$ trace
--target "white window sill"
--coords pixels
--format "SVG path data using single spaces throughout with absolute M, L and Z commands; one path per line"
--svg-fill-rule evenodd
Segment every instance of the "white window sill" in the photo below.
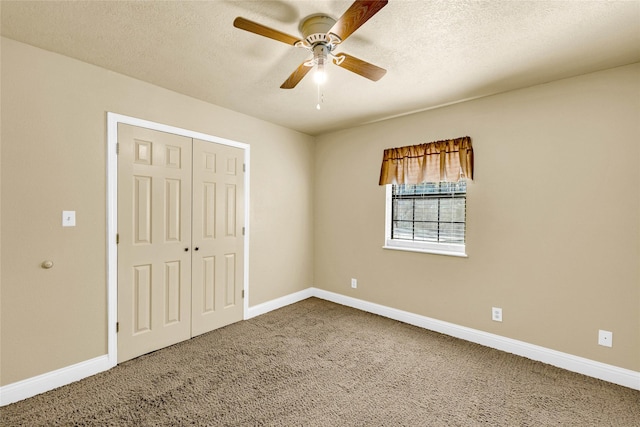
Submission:
M 462 251 L 458 250 L 436 249 L 435 248 L 415 247 L 408 246 L 395 244 L 388 244 L 383 246 L 383 249 L 396 250 L 412 252 L 433 254 L 438 255 L 461 257 L 465 258 L 469 256 L 464 252 L 464 248 Z

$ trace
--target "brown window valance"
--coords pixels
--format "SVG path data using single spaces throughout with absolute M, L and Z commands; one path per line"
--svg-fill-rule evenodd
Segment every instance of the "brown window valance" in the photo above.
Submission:
M 383 157 L 379 185 L 394 184 L 415 184 L 423 182 L 456 182 L 460 179 L 473 179 L 473 150 L 470 136 L 398 148 L 385 149 Z

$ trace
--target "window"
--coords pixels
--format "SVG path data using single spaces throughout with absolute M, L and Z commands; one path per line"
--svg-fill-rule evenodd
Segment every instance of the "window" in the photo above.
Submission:
M 473 147 L 469 136 L 410 146 L 385 149 L 383 155 L 379 183 L 386 186 L 385 248 L 460 256 L 465 256 L 466 196 L 466 179 L 473 179 L 474 162 Z
M 435 253 L 461 256 L 465 256 L 466 194 L 466 181 L 463 179 L 457 182 L 424 183 L 416 184 L 387 184 L 387 207 L 385 248 Z

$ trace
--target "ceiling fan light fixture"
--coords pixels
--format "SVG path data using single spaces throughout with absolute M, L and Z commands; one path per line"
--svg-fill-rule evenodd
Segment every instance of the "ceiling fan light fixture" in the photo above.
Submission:
M 325 64 L 329 50 L 327 46 L 320 43 L 313 47 L 314 58 L 314 62 L 316 65 L 316 69 L 314 75 L 314 81 L 319 85 L 325 83 L 326 77 Z
M 323 64 L 318 64 L 316 68 L 316 70 L 314 74 L 314 81 L 319 85 L 321 85 L 325 83 L 327 79 L 326 72 Z

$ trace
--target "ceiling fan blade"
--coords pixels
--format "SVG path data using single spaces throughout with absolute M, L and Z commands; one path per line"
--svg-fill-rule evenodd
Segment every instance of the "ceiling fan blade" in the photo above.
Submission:
M 339 37 L 343 41 L 380 10 L 388 3 L 388 0 L 366 1 L 356 0 L 351 6 L 334 25 L 329 31 Z
M 386 70 L 377 66 L 344 53 L 340 53 L 336 57 L 344 57 L 344 60 L 340 63 L 334 61 L 336 64 L 343 68 L 360 75 L 373 81 L 377 81 L 383 77 L 386 73 Z
M 287 34 L 241 17 L 237 17 L 233 23 L 234 27 L 272 39 L 278 41 L 291 45 L 295 45 L 300 39 L 296 37 Z
M 313 67 L 305 65 L 306 61 L 302 63 L 289 77 L 279 88 L 286 89 L 291 89 L 295 87 L 305 76 Z

